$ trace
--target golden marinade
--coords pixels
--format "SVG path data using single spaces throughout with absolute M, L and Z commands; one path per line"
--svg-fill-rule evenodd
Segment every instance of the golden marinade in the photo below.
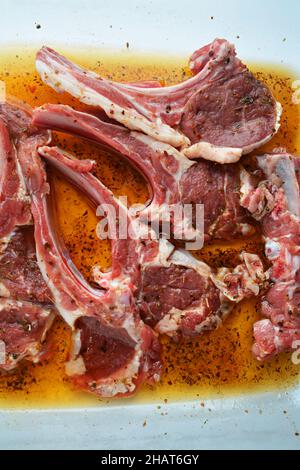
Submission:
M 126 400 L 131 402 L 194 399 L 203 400 L 216 396 L 241 393 L 247 391 L 270 390 L 288 386 L 299 380 L 300 367 L 292 364 L 290 354 L 283 354 L 267 363 L 261 364 L 252 357 L 251 351 L 253 322 L 259 317 L 259 301 L 252 300 L 241 302 L 219 330 L 204 335 L 197 339 L 176 344 L 166 338 L 162 339 L 164 371 L 163 380 L 155 387 L 145 386 L 135 397 Z M 52 357 L 43 364 L 33 365 L 26 363 L 23 368 L 7 376 L 0 377 L 0 407 L 72 406 L 107 403 L 84 393 L 73 390 L 64 373 L 64 362 L 67 356 L 70 332 L 59 318 L 50 333 Z M 110 247 L 108 242 L 98 240 L 95 231 L 97 220 L 94 209 L 89 206 L 85 198 L 60 177 L 52 173 L 50 177 L 52 190 L 57 204 L 57 221 L 73 260 L 88 280 L 92 266 L 97 263 L 104 267 L 110 266 Z M 168 85 L 187 78 L 186 58 L 154 56 L 135 56 L 127 51 L 117 54 L 101 51 L 64 51 L 68 57 L 108 78 L 121 81 L 134 81 L 142 79 L 158 79 Z M 72 152 L 79 158 L 91 158 L 97 160 L 97 176 L 117 195 L 127 195 L 130 204 L 136 202 L 145 202 L 148 197 L 147 181 L 124 159 L 105 153 L 95 145 L 73 137 L 55 134 L 55 142 L 65 149 Z M 67 104 L 83 108 L 77 101 L 66 95 L 58 94 L 42 83 L 34 68 L 34 49 L 13 49 L 3 50 L 0 57 L 0 79 L 5 80 L 8 93 L 26 101 L 34 107 L 48 102 Z M 255 64 L 250 67 L 259 78 L 266 82 L 283 106 L 282 122 L 280 132 L 259 152 L 277 147 L 286 147 L 288 151 L 300 154 L 300 136 L 298 129 L 300 115 L 299 106 L 293 105 L 291 84 L 294 78 L 291 71 L 276 67 Z M 196 254 L 213 266 L 235 266 L 241 248 L 263 254 L 263 244 L 257 236 L 243 242 L 210 244 Z

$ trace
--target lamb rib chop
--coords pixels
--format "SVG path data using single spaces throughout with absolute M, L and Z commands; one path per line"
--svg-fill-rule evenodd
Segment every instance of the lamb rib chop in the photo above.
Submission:
M 246 297 L 257 295 L 264 279 L 263 266 L 258 256 L 242 252 L 242 263 L 232 270 L 225 268 L 214 271 L 205 263 L 196 259 L 184 250 L 176 248 L 164 238 L 157 240 L 151 231 L 144 235 L 145 225 L 140 223 L 113 197 L 111 192 L 89 172 L 92 168 L 92 161 L 77 160 L 55 147 L 43 147 L 38 150 L 42 157 L 87 195 L 95 205 L 110 200 L 111 208 L 118 207 L 123 211 L 117 218 L 126 217 L 131 227 L 135 228 L 136 240 L 114 240 L 112 248 L 113 265 L 111 274 L 104 273 L 98 268 L 93 269 L 95 280 L 103 287 L 109 287 L 111 282 L 115 282 L 115 265 L 121 273 L 124 268 L 124 253 L 130 252 L 135 261 L 135 275 L 133 292 L 142 318 L 158 332 L 166 334 L 174 338 L 196 336 L 207 330 L 213 329 L 220 325 L 223 319 L 233 308 L 235 304 Z M 113 209 L 107 208 L 108 213 Z
M 34 110 L 33 121 L 36 126 L 75 134 L 105 145 L 124 156 L 142 172 L 150 183 L 152 191 L 152 201 L 144 210 L 139 211 L 139 217 L 146 221 L 151 217 L 163 220 L 168 208 L 174 204 L 183 208 L 189 203 L 195 209 L 199 203 L 204 205 L 204 240 L 215 239 L 230 239 L 242 235 L 250 235 L 254 231 L 251 218 L 246 210 L 241 207 L 239 190 L 240 182 L 240 175 L 239 168 L 234 165 L 220 165 L 205 160 L 191 161 L 171 146 L 140 133 L 131 131 L 121 126 L 105 122 L 92 115 L 76 111 L 70 107 L 61 105 L 46 105 Z M 174 238 L 190 240 L 199 234 L 193 228 L 191 217 L 185 217 L 181 226 L 177 227 L 173 220 L 172 234 Z
M 256 165 L 259 171 L 256 179 L 243 170 L 242 204 L 247 207 L 256 219 L 261 221 L 263 234 L 265 241 L 265 252 L 272 265 L 270 271 L 271 287 L 262 301 L 262 315 L 266 318 L 255 323 L 254 328 L 255 343 L 253 349 L 255 357 L 259 360 L 269 358 L 285 350 L 299 349 L 300 336 L 300 190 L 300 159 L 286 153 L 280 153 L 256 157 Z
M 143 323 L 138 314 L 133 295 L 139 274 L 136 252 L 138 243 L 134 240 L 112 240 L 113 263 L 110 281 L 106 282 L 105 288 L 100 290 L 90 286 L 72 263 L 62 240 L 55 230 L 46 181 L 46 175 L 41 160 L 33 158 L 30 153 L 23 153 L 20 161 L 25 177 L 27 189 L 31 197 L 31 208 L 34 220 L 36 246 L 38 263 L 44 278 L 51 292 L 57 309 L 65 321 L 72 329 L 72 348 L 66 370 L 76 386 L 104 397 L 111 397 L 132 394 L 144 380 L 158 381 L 160 376 L 159 343 L 151 328 Z M 97 182 L 96 189 L 94 179 L 89 178 L 89 190 L 94 197 L 97 205 L 109 204 L 123 212 L 122 206 L 113 198 L 113 194 Z M 91 163 L 82 164 L 84 171 L 91 169 Z
M 37 145 L 49 143 L 49 134 L 30 130 L 33 134 L 29 137 L 30 116 L 21 109 L 7 103 L 0 104 L 0 165 L 1 169 L 0 184 L 0 339 L 5 345 L 5 362 L 0 364 L 0 371 L 6 372 L 12 370 L 24 359 L 35 362 L 40 361 L 48 351 L 47 344 L 44 343 L 47 333 L 53 322 L 55 315 L 50 293 L 44 281 L 37 265 L 30 208 L 30 199 L 27 194 L 22 173 L 18 159 L 19 155 L 26 150 L 36 154 Z
M 74 64 L 50 48 L 44 47 L 37 54 L 36 67 L 43 81 L 57 91 L 69 93 L 84 103 L 103 109 L 109 118 L 113 118 L 130 129 L 141 131 L 159 141 L 168 143 L 175 147 L 185 147 L 184 153 L 190 158 L 200 157 L 222 163 L 230 163 L 238 161 L 241 155 L 251 151 L 269 140 L 279 128 L 281 106 L 274 99 L 269 89 L 255 77 L 237 57 L 234 46 L 223 39 L 216 39 L 210 44 L 198 50 L 192 55 L 190 67 L 195 76 L 177 85 L 166 87 L 148 87 L 131 84 L 113 82 L 102 78 L 95 73 L 85 70 Z

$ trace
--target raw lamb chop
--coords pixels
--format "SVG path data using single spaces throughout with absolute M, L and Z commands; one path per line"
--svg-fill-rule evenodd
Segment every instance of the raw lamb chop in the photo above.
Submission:
M 56 90 L 67 92 L 84 103 L 103 109 L 108 117 L 118 121 L 129 129 L 141 131 L 159 141 L 168 143 L 174 147 L 183 147 L 186 155 L 190 158 L 200 157 L 222 163 L 230 163 L 238 161 L 241 155 L 249 152 L 266 142 L 276 133 L 279 127 L 281 107 L 274 99 L 269 89 L 255 77 L 237 57 L 234 46 L 223 39 L 216 39 L 210 44 L 201 48 L 191 56 L 190 67 L 195 76 L 175 86 L 163 87 L 147 87 L 109 81 L 74 64 L 50 48 L 44 47 L 37 54 L 36 67 L 43 81 Z
M 298 349 L 300 344 L 300 191 L 300 159 L 286 153 L 279 153 L 256 157 L 256 164 L 260 171 L 257 176 L 258 180 L 243 170 L 242 202 L 243 206 L 248 208 L 255 218 L 261 221 L 263 234 L 265 241 L 265 252 L 272 265 L 269 273 L 271 286 L 262 302 L 262 315 L 266 318 L 255 323 L 254 328 L 255 343 L 253 349 L 255 357 L 259 360 L 269 358 L 285 350 Z
M 5 348 L 5 362 L 0 364 L 0 371 L 9 371 L 13 369 L 24 359 L 35 362 L 40 361 L 47 352 L 47 347 L 44 343 L 47 333 L 53 322 L 55 315 L 50 293 L 44 281 L 37 265 L 30 208 L 30 199 L 27 194 L 18 158 L 19 154 L 25 151 L 36 152 L 37 146 L 49 142 L 49 134 L 31 131 L 33 135 L 29 135 L 30 116 L 21 109 L 7 103 L 0 104 L 0 166 L 1 170 L 0 181 L 0 341 L 4 342 Z
M 115 276 L 114 270 L 117 264 L 119 273 L 124 270 L 124 255 L 130 251 L 135 263 L 134 293 L 142 318 L 159 333 L 168 335 L 174 338 L 195 336 L 217 327 L 239 301 L 246 297 L 257 295 L 264 278 L 263 267 L 258 255 L 242 253 L 242 263 L 232 270 L 225 268 L 214 271 L 205 263 L 196 259 L 184 250 L 175 248 L 172 244 L 163 238 L 158 241 L 150 230 L 144 233 L 145 225 L 132 218 L 126 208 L 121 206 L 108 189 L 88 171 L 92 169 L 92 162 L 85 160 L 79 161 L 55 147 L 43 147 L 38 150 L 44 158 L 82 191 L 83 191 L 94 204 L 103 203 L 104 197 L 114 207 L 118 206 L 123 212 L 117 215 L 119 223 L 123 214 L 131 227 L 136 228 L 133 232 L 137 240 L 114 240 L 112 253 L 113 261 L 112 273 L 103 273 L 96 267 L 94 271 L 95 279 L 102 287 L 109 287 Z M 113 209 L 108 207 L 108 212 Z
M 31 208 L 34 220 L 36 247 L 39 266 L 52 295 L 57 309 L 65 321 L 72 329 L 72 348 L 66 370 L 77 387 L 104 397 L 112 397 L 132 394 L 144 380 L 159 381 L 160 373 L 159 344 L 156 336 L 150 327 L 145 325 L 139 317 L 133 295 L 139 274 L 136 252 L 138 242 L 133 239 L 112 241 L 113 263 L 111 276 L 102 290 L 90 286 L 71 262 L 61 238 L 56 232 L 53 222 L 53 216 L 48 198 L 48 190 L 45 173 L 41 160 L 34 158 L 28 153 L 23 153 L 20 163 L 25 177 L 26 185 L 32 201 Z M 89 190 L 93 195 L 97 205 L 111 204 L 122 211 L 122 207 L 113 197 L 111 193 L 97 183 L 97 188 L 91 179 Z M 85 172 L 91 169 L 90 161 L 82 164 Z
M 46 105 L 40 108 L 35 109 L 33 121 L 36 126 L 67 132 L 84 137 L 105 145 L 124 156 L 142 172 L 150 183 L 152 192 L 152 201 L 144 210 L 139 210 L 139 217 L 144 220 L 152 220 L 156 218 L 162 221 L 168 212 L 168 207 L 177 205 L 183 208 L 190 204 L 194 211 L 198 204 L 204 204 L 204 240 L 215 239 L 231 239 L 238 236 L 248 236 L 254 231 L 248 212 L 240 204 L 240 175 L 239 168 L 234 165 L 219 165 L 202 159 L 196 162 L 188 159 L 181 153 L 169 145 L 158 141 L 141 133 L 130 131 L 121 126 L 105 122 L 92 115 L 76 111 L 70 107 L 61 105 Z M 199 235 L 199 231 L 194 230 L 190 214 L 183 219 L 182 225 L 177 225 L 171 217 L 173 223 L 172 234 L 177 239 L 191 240 Z

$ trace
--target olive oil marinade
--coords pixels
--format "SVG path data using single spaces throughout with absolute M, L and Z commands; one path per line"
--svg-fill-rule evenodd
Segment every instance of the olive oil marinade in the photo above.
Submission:
M 193 340 L 175 343 L 166 338 L 162 338 L 164 373 L 161 383 L 155 387 L 145 386 L 130 402 L 194 399 L 203 400 L 208 398 L 251 391 L 278 389 L 298 382 L 300 374 L 300 367 L 292 364 L 289 354 L 284 354 L 267 363 L 260 364 L 251 356 L 252 324 L 259 316 L 259 301 L 251 300 L 240 303 L 220 329 Z M 0 407 L 71 406 L 107 403 L 92 396 L 73 390 L 63 372 L 70 340 L 70 332 L 61 320 L 57 319 L 49 335 L 52 354 L 43 364 L 33 365 L 27 363 L 19 370 L 8 375 L 0 377 Z M 89 206 L 85 198 L 57 174 L 50 174 L 50 178 L 53 195 L 56 202 L 56 220 L 74 262 L 87 279 L 91 281 L 91 268 L 96 262 L 105 269 L 110 266 L 111 259 L 109 242 L 98 240 L 95 230 L 97 222 L 94 208 Z M 106 51 L 88 51 L 82 50 L 62 51 L 73 60 L 111 79 L 122 81 L 134 81 L 142 79 L 159 79 L 164 84 L 171 84 L 186 79 L 189 74 L 185 58 L 150 56 L 135 56 L 126 51 L 115 55 Z M 55 133 L 54 138 L 56 144 L 73 153 L 79 158 L 91 158 L 97 160 L 97 175 L 117 196 L 127 195 L 129 204 L 146 201 L 148 197 L 147 183 L 139 173 L 123 159 L 100 150 L 97 146 L 77 138 Z M 68 104 L 84 110 L 83 105 L 67 95 L 58 94 L 42 83 L 34 68 L 34 50 L 13 48 L 2 51 L 0 58 L 0 79 L 5 80 L 7 93 L 24 100 L 34 107 L 48 102 Z M 271 150 L 275 147 L 286 147 L 288 151 L 300 153 L 299 106 L 293 105 L 291 84 L 294 78 L 290 70 L 255 64 L 250 67 L 259 78 L 266 82 L 283 106 L 282 124 L 279 133 L 259 152 Z M 229 243 L 210 244 L 196 254 L 213 266 L 236 265 L 240 248 L 263 254 L 263 245 L 258 235 L 249 240 Z

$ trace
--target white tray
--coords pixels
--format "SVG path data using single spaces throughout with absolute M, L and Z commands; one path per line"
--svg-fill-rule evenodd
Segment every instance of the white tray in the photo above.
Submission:
M 300 2 L 296 0 L 252 0 L 248 2 L 229 0 L 224 1 L 210 0 L 154 0 L 150 1 L 116 0 L 103 1 L 83 0 L 0 0 L 1 14 L 0 44 L 13 43 L 28 45 L 85 45 L 123 49 L 129 41 L 131 50 L 187 54 L 218 36 L 226 38 L 237 44 L 239 56 L 245 60 L 281 63 L 292 67 L 300 73 Z M 250 449 L 292 449 L 300 448 L 300 438 L 295 435 L 300 426 L 300 386 L 284 393 L 269 393 L 207 401 L 204 409 L 199 402 L 183 402 L 165 405 L 158 409 L 157 404 L 139 405 L 124 404 L 98 408 L 54 410 L 10 410 L 0 411 L 0 448 L 21 449 L 119 449 Z M 37 29 L 35 24 L 40 24 L 41 28 Z M 148 426 L 142 426 L 146 419 Z

